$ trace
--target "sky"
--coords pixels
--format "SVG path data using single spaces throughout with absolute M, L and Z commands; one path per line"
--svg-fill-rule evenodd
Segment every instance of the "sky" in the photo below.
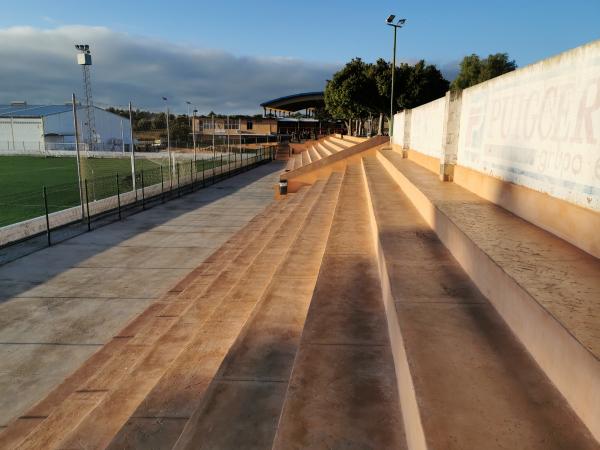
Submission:
M 185 112 L 188 100 L 202 113 L 212 111 L 224 113 L 258 113 L 261 102 L 284 95 L 307 91 L 322 90 L 332 74 L 354 56 L 369 61 L 391 57 L 392 29 L 383 22 L 392 13 L 408 20 L 398 34 L 397 60 L 411 62 L 421 59 L 437 65 L 449 80 L 454 77 L 463 56 L 473 53 L 485 56 L 491 53 L 506 52 L 522 66 L 600 38 L 600 0 L 528 0 L 509 0 L 485 2 L 470 0 L 411 2 L 381 0 L 372 2 L 352 0 L 254 1 L 175 0 L 151 1 L 103 0 L 73 1 L 21 0 L 3 5 L 0 20 L 0 104 L 23 99 L 31 103 L 63 103 L 72 92 L 81 93 L 81 75 L 75 61 L 74 43 L 90 43 L 94 60 L 92 71 L 94 99 L 100 106 L 125 105 L 130 101 L 140 108 L 155 109 L 164 107 L 163 96 L 167 97 L 171 110 Z

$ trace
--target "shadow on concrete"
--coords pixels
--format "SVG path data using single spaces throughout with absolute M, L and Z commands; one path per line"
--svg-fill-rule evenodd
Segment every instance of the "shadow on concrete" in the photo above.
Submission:
M 23 247 L 13 246 L 0 249 L 0 304 L 24 292 L 42 284 L 96 255 L 116 246 L 140 233 L 151 230 L 183 215 L 220 200 L 263 178 L 282 170 L 284 164 L 278 161 L 274 161 L 206 187 L 161 204 L 160 200 L 152 204 L 150 208 L 129 213 L 120 220 L 113 218 L 95 221 L 91 231 L 87 233 L 87 225 L 81 225 L 86 228 L 78 232 L 55 237 L 60 242 L 50 247 L 37 247 L 41 243 L 32 241 L 22 243 Z M 43 243 L 47 237 L 41 236 Z

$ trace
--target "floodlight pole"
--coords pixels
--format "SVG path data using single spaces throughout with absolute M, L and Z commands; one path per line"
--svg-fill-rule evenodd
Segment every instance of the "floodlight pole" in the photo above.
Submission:
M 193 114 L 192 126 L 191 131 L 192 129 L 193 151 L 194 149 L 194 161 L 196 161 L 196 136 L 195 129 L 196 123 L 195 118 L 197 110 L 195 109 L 194 109 L 192 114 Z
M 121 139 L 122 143 L 121 142 L 122 152 L 124 155 L 125 151 L 125 147 L 124 136 L 124 132 L 123 119 L 121 119 L 120 124 L 121 135 Z
M 212 117 L 212 139 L 213 155 L 213 159 L 217 158 L 216 157 L 215 138 L 215 117 L 213 112 Z
M 170 170 L 171 174 L 170 175 L 171 179 L 172 179 L 175 169 L 174 164 L 172 167 L 171 158 L 170 136 L 169 121 L 169 113 L 168 100 L 166 97 L 162 97 L 165 102 L 166 108 L 166 113 L 165 111 L 166 116 L 167 138 L 167 149 L 169 161 Z
M 78 124 L 77 115 L 76 101 L 75 93 L 72 94 L 72 105 L 74 125 L 76 158 L 78 179 L 79 192 L 82 218 L 83 221 L 85 215 L 84 209 L 83 194 L 82 178 L 81 167 L 81 161 L 79 145 L 79 128 Z
M 135 198 L 137 202 L 136 176 L 135 157 L 135 152 L 133 132 L 132 104 L 129 101 L 129 116 L 130 124 L 131 158 L 131 162 L 132 184 L 132 188 L 135 194 Z
M 390 113 L 390 126 L 389 133 L 390 139 L 393 135 L 394 109 L 394 95 L 395 79 L 396 57 L 397 33 L 397 28 L 398 27 L 394 26 L 393 45 L 393 61 L 391 71 L 392 69 L 391 86 L 391 90 Z
M 394 109 L 395 78 L 396 60 L 397 33 L 397 29 L 402 27 L 405 23 L 405 19 L 400 19 L 395 25 L 393 22 L 395 18 L 395 15 L 390 15 L 386 21 L 386 24 L 394 28 L 393 39 L 393 50 L 392 65 L 391 69 L 392 73 L 391 82 L 391 89 L 390 110 L 389 133 L 390 139 L 393 135 Z

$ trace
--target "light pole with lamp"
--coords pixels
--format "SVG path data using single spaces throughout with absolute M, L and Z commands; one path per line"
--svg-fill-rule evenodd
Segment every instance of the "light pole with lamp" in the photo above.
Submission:
M 186 101 L 187 107 L 187 114 L 189 122 L 189 125 L 191 129 L 191 122 L 190 109 L 191 103 L 190 101 Z
M 390 110 L 389 133 L 390 139 L 393 135 L 394 108 L 394 88 L 395 80 L 396 58 L 396 43 L 397 29 L 402 27 L 405 23 L 407 19 L 399 19 L 395 24 L 394 22 L 396 15 L 390 15 L 386 20 L 386 24 L 394 28 L 393 41 L 393 53 L 392 68 L 391 91 Z
M 162 97 L 163 101 L 165 102 L 166 108 L 166 113 L 165 111 L 166 116 L 167 138 L 167 150 L 169 162 L 169 166 L 170 172 L 175 170 L 174 164 L 172 164 L 171 155 L 170 138 L 169 119 L 169 115 L 168 98 L 166 97 Z M 171 172 L 170 177 L 172 180 L 173 174 Z
M 191 131 L 192 129 L 193 151 L 194 149 L 194 165 L 196 165 L 196 133 L 195 129 L 196 125 L 196 113 L 199 111 L 195 108 L 192 113 L 193 115 L 192 126 Z

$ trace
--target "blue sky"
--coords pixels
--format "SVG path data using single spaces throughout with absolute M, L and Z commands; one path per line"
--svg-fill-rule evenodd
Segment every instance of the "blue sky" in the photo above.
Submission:
M 600 37 L 600 0 L 575 0 L 567 1 L 509 0 L 486 2 L 470 0 L 412 2 L 348 0 L 304 0 L 300 2 L 263 0 L 189 1 L 174 0 L 162 1 L 74 1 L 20 0 L 2 8 L 0 27 L 23 25 L 50 27 L 61 25 L 100 25 L 138 35 L 157 37 L 180 43 L 229 51 L 237 55 L 270 56 L 287 56 L 320 61 L 343 62 L 356 55 L 371 61 L 380 56 L 389 57 L 390 30 L 382 23 L 389 12 L 407 18 L 407 25 L 399 36 L 399 54 L 407 59 L 423 58 L 442 63 L 452 61 L 472 52 L 484 54 L 506 50 L 521 66 Z
M 383 23 L 389 12 L 407 18 L 407 25 L 398 35 L 398 58 L 413 61 L 423 58 L 438 65 L 449 77 L 455 72 L 458 62 L 465 54 L 506 52 L 522 66 L 596 39 L 600 38 L 600 0 L 542 1 L 507 0 L 492 2 L 466 0 L 420 2 L 333 0 L 275 1 L 203 0 L 123 1 L 20 0 L 3 5 L 0 17 L 0 59 L 10 62 L 0 67 L 0 103 L 17 98 L 34 97 L 39 102 L 57 101 L 68 95 L 77 81 L 76 67 L 70 66 L 73 41 L 82 39 L 91 44 L 96 56 L 94 70 L 96 98 L 107 103 L 120 104 L 131 98 L 148 107 L 159 107 L 161 95 L 172 96 L 179 103 L 188 98 L 206 109 L 248 112 L 261 100 L 304 90 L 322 89 L 326 79 L 342 64 L 356 55 L 371 62 L 379 57 L 391 58 L 391 29 Z M 254 90 L 251 96 L 246 89 L 231 89 L 235 84 L 246 84 Z M 43 68 L 48 64 L 48 70 L 23 73 L 32 65 Z M 122 65 L 135 60 L 137 64 L 122 71 Z

